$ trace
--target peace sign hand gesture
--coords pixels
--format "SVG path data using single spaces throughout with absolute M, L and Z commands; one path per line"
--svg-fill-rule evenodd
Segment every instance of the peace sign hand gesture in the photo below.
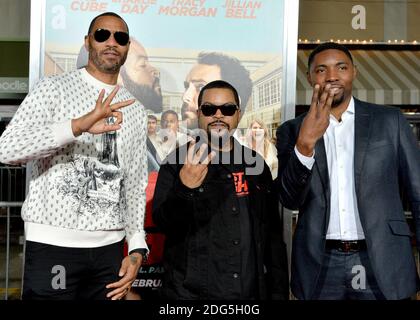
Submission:
M 195 148 L 195 141 L 191 141 L 188 150 L 184 164 L 180 171 L 179 176 L 182 183 L 186 186 L 191 189 L 199 187 L 203 182 L 207 174 L 208 170 L 208 165 L 212 160 L 216 154 L 213 150 L 207 155 L 203 161 L 201 161 L 205 152 L 208 150 L 208 145 L 203 143 L 196 151 Z
M 72 128 L 74 136 L 79 136 L 84 132 L 88 132 L 94 134 L 101 134 L 103 133 L 117 130 L 121 128 L 120 124 L 122 123 L 123 119 L 122 112 L 118 110 L 135 102 L 135 99 L 126 100 L 118 103 L 110 104 L 120 88 L 117 85 L 104 101 L 105 90 L 101 90 L 94 109 L 80 118 L 74 119 L 72 121 Z M 111 117 L 115 117 L 116 121 L 108 121 L 106 120 Z

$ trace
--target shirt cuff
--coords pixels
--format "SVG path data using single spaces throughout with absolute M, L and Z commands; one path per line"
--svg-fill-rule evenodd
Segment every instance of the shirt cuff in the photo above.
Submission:
M 312 156 L 310 157 L 303 155 L 299 152 L 296 146 L 295 145 L 294 150 L 296 155 L 301 163 L 310 170 L 311 170 L 313 166 L 315 161 L 314 157 L 315 155 L 315 151 L 314 151 Z
M 76 138 L 73 133 L 72 126 L 72 121 L 71 119 L 64 122 L 52 124 L 51 128 L 53 132 L 53 134 L 58 145 L 58 146 L 62 146 L 75 141 L 77 139 Z
M 149 250 L 147 244 L 145 240 L 145 232 L 138 232 L 129 237 L 127 235 L 128 251 L 129 252 L 135 249 L 146 249 L 149 253 Z

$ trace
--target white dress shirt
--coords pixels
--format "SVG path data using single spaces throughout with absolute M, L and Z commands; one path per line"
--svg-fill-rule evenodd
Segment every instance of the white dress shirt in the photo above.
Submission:
M 351 240 L 360 240 L 365 238 L 361 224 L 357 204 L 354 176 L 354 139 L 355 117 L 354 100 L 352 97 L 348 107 L 342 115 L 340 122 L 331 114 L 329 126 L 323 136 L 327 159 L 329 177 L 331 194 L 330 211 L 330 218 L 326 239 Z M 295 146 L 295 152 L 301 163 L 311 170 L 315 161 L 314 154 L 310 158 L 300 154 Z

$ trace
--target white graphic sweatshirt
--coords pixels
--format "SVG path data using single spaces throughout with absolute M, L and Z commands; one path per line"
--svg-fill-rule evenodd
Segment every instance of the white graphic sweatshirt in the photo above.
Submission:
M 147 117 L 143 106 L 137 101 L 131 105 L 120 109 L 123 114 L 122 128 L 115 132 L 96 135 L 85 133 L 78 137 L 74 137 L 71 126 L 71 119 L 80 117 L 93 109 L 101 90 L 105 89 L 105 97 L 115 88 L 92 77 L 85 68 L 60 75 L 47 77 L 40 81 L 24 100 L 0 139 L 0 162 L 12 164 L 32 162 L 32 173 L 28 194 L 22 208 L 22 217 L 25 222 L 26 240 L 67 247 L 98 247 L 118 242 L 126 236 L 130 250 L 147 247 L 144 234 L 145 194 L 148 174 L 147 170 L 146 137 Z M 125 88 L 121 87 L 111 104 L 134 98 Z

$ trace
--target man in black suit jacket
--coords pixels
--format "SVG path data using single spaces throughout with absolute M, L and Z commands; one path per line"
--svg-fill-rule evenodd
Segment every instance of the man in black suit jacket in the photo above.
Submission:
M 277 131 L 277 145 L 279 161 L 278 188 L 281 202 L 286 208 L 299 209 L 299 217 L 295 231 L 292 252 L 292 292 L 298 299 L 407 299 L 418 290 L 419 281 L 410 240 L 410 230 L 405 217 L 399 193 L 400 188 L 404 188 L 408 195 L 415 224 L 417 245 L 420 246 L 420 156 L 419 149 L 409 125 L 399 109 L 362 102 L 352 97 L 352 83 L 356 76 L 356 70 L 350 52 L 343 46 L 333 43 L 323 43 L 309 55 L 308 68 L 308 81 L 314 88 L 312 102 L 308 113 L 284 123 Z

